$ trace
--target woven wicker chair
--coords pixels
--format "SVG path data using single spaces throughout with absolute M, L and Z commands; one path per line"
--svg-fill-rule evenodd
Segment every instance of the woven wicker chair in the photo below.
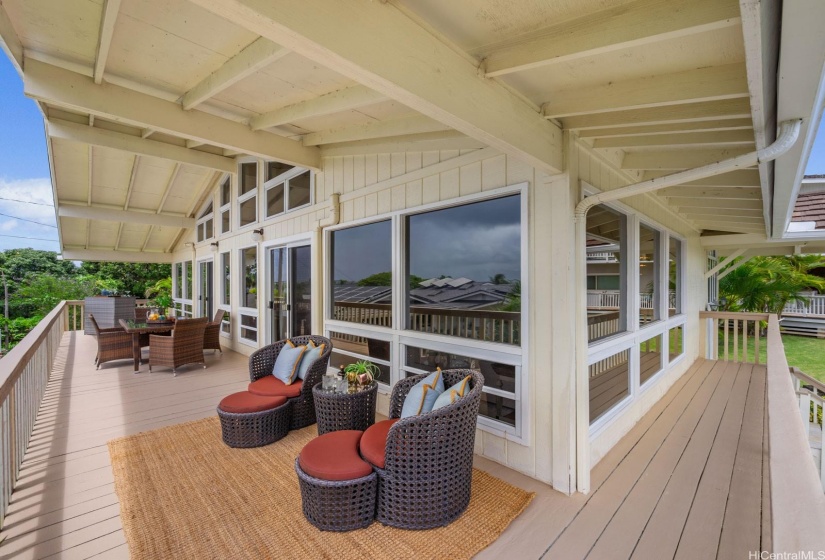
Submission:
M 470 392 L 452 404 L 431 412 L 398 420 L 389 430 L 385 447 L 386 461 L 383 469 L 375 468 L 378 478 L 377 520 L 387 525 L 405 529 L 427 529 L 448 525 L 464 512 L 470 501 L 473 453 L 477 419 L 484 380 L 480 372 L 474 370 L 455 369 L 442 371 L 445 387 L 449 387 L 472 375 Z M 421 374 L 401 380 L 393 387 L 389 418 L 399 418 L 404 401 L 410 389 L 428 374 Z
M 192 363 L 201 363 L 205 369 L 203 350 L 203 340 L 207 317 L 191 319 L 180 319 L 176 322 L 171 336 L 150 335 L 149 366 L 150 372 L 153 366 L 164 366 L 171 367 L 174 375 L 178 374 L 176 370 L 181 365 Z
M 313 386 L 320 382 L 327 369 L 332 347 L 331 341 L 325 337 L 313 335 L 291 337 L 292 344 L 301 345 L 307 344 L 311 339 L 316 345 L 325 344 L 324 352 L 312 365 L 302 383 L 300 396 L 290 399 L 292 403 L 292 415 L 290 429 L 299 429 L 313 424 L 317 421 L 312 390 Z M 282 340 L 260 349 L 250 355 L 249 362 L 250 381 L 254 381 L 272 373 L 273 367 L 279 353 L 286 343 L 286 340 Z
M 95 362 L 98 370 L 104 362 L 125 359 L 133 359 L 133 351 L 132 336 L 119 327 L 109 328 L 100 328 L 97 323 L 93 315 L 89 313 L 89 318 L 97 339 L 98 347 Z
M 208 323 L 205 330 L 203 346 L 203 350 L 211 349 L 223 352 L 220 344 L 220 333 L 221 323 L 226 312 L 225 310 L 220 309 L 216 311 L 213 321 Z

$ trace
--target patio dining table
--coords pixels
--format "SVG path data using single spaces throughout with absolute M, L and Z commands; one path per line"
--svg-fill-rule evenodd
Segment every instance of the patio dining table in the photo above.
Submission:
M 158 323 L 137 322 L 132 320 L 119 319 L 119 323 L 124 330 L 132 335 L 134 366 L 134 372 L 139 374 L 141 361 L 141 351 L 140 338 L 142 334 L 158 334 L 171 331 L 175 325 L 175 321 L 170 321 Z

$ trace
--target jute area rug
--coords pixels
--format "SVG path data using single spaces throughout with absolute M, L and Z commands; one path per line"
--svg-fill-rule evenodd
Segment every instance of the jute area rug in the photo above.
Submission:
M 317 434 L 315 425 L 291 433 L 285 438 L 271 445 L 253 449 L 231 449 L 221 442 L 219 419 L 215 417 L 160 429 L 110 441 L 109 446 L 124 531 L 133 560 L 182 559 L 262 559 L 271 558 L 388 559 L 469 558 L 493 542 L 532 500 L 533 495 L 479 470 L 474 469 L 471 503 L 463 516 L 447 527 L 424 531 L 409 531 L 387 527 L 377 522 L 367 528 L 346 533 L 322 532 L 306 521 L 302 513 L 300 492 L 293 462 L 304 445 Z

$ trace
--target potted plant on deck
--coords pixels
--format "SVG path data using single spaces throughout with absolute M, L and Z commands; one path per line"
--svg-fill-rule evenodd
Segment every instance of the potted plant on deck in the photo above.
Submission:
M 365 387 L 370 385 L 379 377 L 381 372 L 378 366 L 367 360 L 358 360 L 357 362 L 349 364 L 342 369 L 344 373 L 351 389 L 361 386 Z

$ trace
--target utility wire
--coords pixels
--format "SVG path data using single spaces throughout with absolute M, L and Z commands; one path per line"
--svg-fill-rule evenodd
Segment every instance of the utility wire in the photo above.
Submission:
M 36 202 L 10 198 L 4 197 L 0 197 L 0 200 L 22 203 L 52 207 L 55 205 L 48 203 Z
M 6 237 L 24 239 L 37 240 L 53 242 L 57 243 L 59 241 L 56 239 L 50 239 L 40 238 L 34 237 L 20 236 L 5 234 L 0 234 L 0 237 Z
M 4 216 L 18 220 L 24 221 L 32 223 L 43 226 L 48 227 L 56 228 L 58 226 L 54 225 L 46 224 L 32 220 L 11 215 L 0 212 L 0 216 Z

